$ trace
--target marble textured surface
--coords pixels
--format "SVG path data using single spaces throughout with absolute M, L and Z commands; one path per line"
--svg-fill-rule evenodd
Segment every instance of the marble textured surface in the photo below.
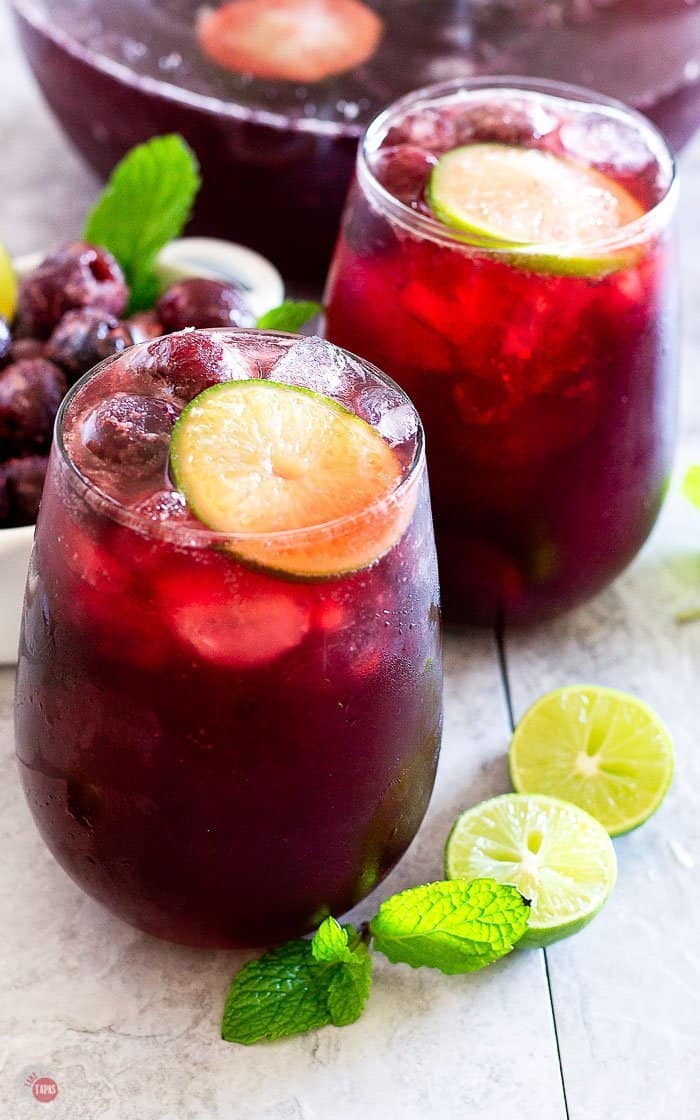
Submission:
M 700 526 L 679 496 L 673 494 L 649 545 L 627 575 L 594 603 L 541 630 L 507 639 L 507 671 L 516 717 L 540 691 L 583 677 L 640 692 L 663 712 L 676 735 L 680 762 L 672 793 L 660 813 L 642 832 L 617 842 L 620 882 L 604 914 L 580 936 L 543 953 L 521 953 L 475 977 L 452 978 L 377 963 L 375 991 L 363 1020 L 352 1026 L 252 1050 L 225 1045 L 217 1036 L 226 983 L 242 957 L 236 954 L 195 952 L 157 943 L 109 917 L 66 878 L 42 846 L 23 801 L 12 757 L 11 671 L 0 671 L 0 898 L 0 1118 L 10 1120 L 46 1115 L 63 1120 L 318 1120 L 332 1113 L 334 1120 L 417 1120 L 429 1115 L 446 1120 L 659 1120 L 669 1115 L 694 1120 L 700 1095 L 697 930 L 700 920 L 697 886 L 700 846 L 696 801 L 700 780 L 700 759 L 695 742 L 700 711 L 693 670 L 700 656 L 700 626 L 678 628 L 673 613 L 700 599 Z M 483 633 L 447 640 L 446 735 L 438 782 L 427 821 L 411 851 L 378 895 L 440 874 L 442 844 L 457 810 L 507 788 L 508 706 L 494 640 Z M 26 71 L 3 8 L 0 12 L 0 238 L 19 254 L 76 231 L 96 188 L 93 176 L 78 161 L 50 119 Z M 685 196 L 682 211 L 686 296 L 683 461 L 700 456 L 700 391 L 693 373 L 700 353 L 700 321 L 692 315 L 700 284 L 700 213 L 692 201 L 700 186 L 700 143 L 684 155 Z M 52 1104 L 38 1104 L 19 1089 L 19 1076 L 29 1065 L 48 1070 L 60 1087 Z

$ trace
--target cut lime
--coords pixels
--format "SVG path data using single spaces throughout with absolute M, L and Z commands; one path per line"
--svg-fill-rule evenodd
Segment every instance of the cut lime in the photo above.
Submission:
M 541 947 L 577 932 L 590 922 L 607 900 L 616 879 L 616 859 L 610 838 L 598 822 L 578 807 L 552 797 L 508 794 L 484 802 L 465 812 L 457 820 L 446 844 L 446 876 L 451 879 L 489 878 L 516 886 L 531 903 L 528 929 L 518 947 Z
M 17 279 L 11 258 L 6 248 L 0 243 L 0 314 L 6 321 L 11 322 L 15 315 L 17 300 Z
M 307 389 L 265 380 L 250 379 L 226 382 L 207 389 L 188 405 L 173 430 L 170 459 L 175 480 L 195 514 L 208 528 L 242 538 L 233 546 L 242 559 L 278 572 L 301 577 L 328 577 L 364 567 L 393 547 L 411 515 L 404 504 L 389 499 L 402 477 L 402 468 L 396 453 L 370 425 L 334 401 Z
M 588 275 L 610 270 L 628 263 L 629 254 L 586 255 L 586 245 L 603 240 L 643 215 L 644 209 L 624 187 L 598 171 L 547 151 L 515 147 L 496 143 L 480 143 L 457 148 L 445 153 L 431 172 L 427 197 L 436 216 L 446 225 L 464 232 L 474 244 L 499 249 L 513 249 L 522 266 L 557 273 Z M 528 246 L 548 246 L 545 251 L 523 253 Z
M 658 808 L 670 785 L 674 764 L 673 746 L 669 731 L 651 708 L 637 698 L 615 690 L 596 686 L 571 686 L 546 694 L 529 709 L 518 724 L 510 746 L 509 761 L 513 786 L 520 792 L 552 795 L 574 803 L 593 815 L 613 837 L 641 825 Z

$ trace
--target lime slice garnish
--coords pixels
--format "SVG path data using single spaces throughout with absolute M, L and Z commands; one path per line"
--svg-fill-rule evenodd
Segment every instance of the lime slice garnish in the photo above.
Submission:
M 586 245 L 603 240 L 644 214 L 642 206 L 623 186 L 596 170 L 547 151 L 515 147 L 496 143 L 482 143 L 456 148 L 443 155 L 431 173 L 427 193 L 432 210 L 443 223 L 466 234 L 473 244 L 521 251 L 528 246 L 547 246 L 547 252 L 527 254 L 522 261 L 526 266 L 552 272 L 593 274 L 626 264 L 628 255 L 586 256 Z
M 233 535 L 255 534 L 254 539 L 235 542 L 235 552 L 244 560 L 284 574 L 306 577 L 328 577 L 364 567 L 389 550 L 402 534 L 412 511 L 390 497 L 403 476 L 398 455 L 369 424 L 334 401 L 308 389 L 265 380 L 237 380 L 215 385 L 197 396 L 184 411 L 172 432 L 171 459 L 174 478 L 194 513 L 208 528 Z
M 665 725 L 650 707 L 635 697 L 611 689 L 593 686 L 571 686 L 546 694 L 530 708 L 517 726 L 509 751 L 511 777 L 515 789 L 522 793 L 549 794 L 574 803 L 593 815 L 611 835 L 615 836 L 639 826 L 655 812 L 668 790 L 673 775 L 674 755 L 671 737 Z
M 576 806 L 551 797 L 508 794 L 484 802 L 465 812 L 457 819 L 446 845 L 446 877 L 464 879 L 489 878 L 516 886 L 531 903 L 528 930 L 518 946 L 535 947 L 546 945 L 577 932 L 592 920 L 608 898 L 616 879 L 616 860 L 610 837 L 596 820 Z
M 12 260 L 6 248 L 0 243 L 0 314 L 6 321 L 11 322 L 15 314 L 17 302 L 17 280 Z

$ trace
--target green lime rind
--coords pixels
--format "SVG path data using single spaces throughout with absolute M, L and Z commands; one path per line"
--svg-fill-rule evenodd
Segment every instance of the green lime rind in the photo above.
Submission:
M 598 914 L 611 894 L 616 878 L 616 860 L 610 837 L 595 819 L 578 807 L 556 797 L 515 794 L 500 795 L 461 813 L 452 829 L 445 847 L 445 870 L 448 879 L 474 879 L 487 877 L 515 886 L 531 903 L 528 928 L 517 947 L 534 948 L 546 946 L 580 931 Z
M 636 263 L 642 253 L 638 247 L 631 247 L 613 252 L 587 255 L 573 249 L 568 252 L 565 245 L 543 245 L 535 249 L 531 242 L 512 238 L 502 231 L 486 227 L 460 207 L 457 200 L 451 198 L 451 192 L 446 181 L 453 164 L 468 156 L 472 159 L 475 151 L 520 150 L 496 142 L 457 147 L 444 154 L 431 172 L 426 189 L 427 200 L 436 217 L 453 231 L 457 237 L 475 248 L 500 252 L 505 263 L 522 270 L 547 275 L 599 279 L 613 272 L 623 270 Z
M 658 810 L 671 785 L 675 764 L 672 737 L 667 727 L 654 710 L 642 700 L 618 690 L 592 685 L 575 685 L 557 689 L 536 701 L 520 720 L 510 744 L 508 760 L 512 784 L 519 793 L 551 795 L 573 803 L 592 815 L 612 837 L 623 835 L 641 826 Z

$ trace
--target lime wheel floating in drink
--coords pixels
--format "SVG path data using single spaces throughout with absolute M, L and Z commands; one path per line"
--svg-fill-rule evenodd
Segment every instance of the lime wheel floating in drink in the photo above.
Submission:
M 595 819 L 576 806 L 552 797 L 507 794 L 484 802 L 465 812 L 457 820 L 446 844 L 446 876 L 451 879 L 489 878 L 516 886 L 531 903 L 529 927 L 519 947 L 542 947 L 579 931 L 594 918 L 608 898 L 616 879 L 616 860 L 610 837 Z
M 612 689 L 595 686 L 569 686 L 544 695 L 526 713 L 517 726 L 509 751 L 509 764 L 513 785 L 520 793 L 553 795 L 574 803 L 591 814 L 614 836 L 638 827 L 654 813 L 667 793 L 673 775 L 674 755 L 670 733 L 656 713 L 638 698 Z
M 401 535 L 412 512 L 412 503 L 391 499 L 402 478 L 401 462 L 387 442 L 369 424 L 331 399 L 310 390 L 276 382 L 255 379 L 225 382 L 208 389 L 190 402 L 172 433 L 171 460 L 174 477 L 195 515 L 208 527 L 236 538 L 233 549 L 240 558 L 284 574 L 305 577 L 328 577 L 365 567 L 389 550 Z
M 557 246 L 527 257 L 528 264 L 536 270 L 579 275 L 595 274 L 620 265 L 620 259 L 608 253 L 598 259 L 581 247 L 603 241 L 645 213 L 642 207 L 624 187 L 596 169 L 547 151 L 492 143 L 477 143 L 453 149 L 442 156 L 432 171 L 426 191 L 433 212 L 447 226 L 462 231 L 473 244 L 522 252 L 528 246 Z

